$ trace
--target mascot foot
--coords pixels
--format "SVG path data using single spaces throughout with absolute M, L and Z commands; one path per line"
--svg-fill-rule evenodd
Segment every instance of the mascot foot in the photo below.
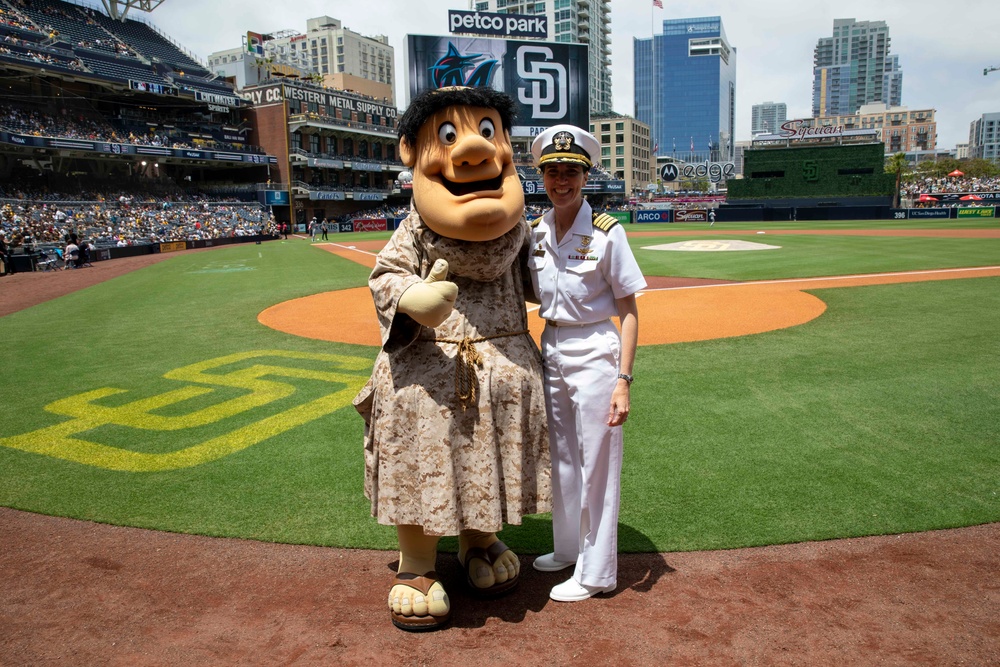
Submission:
M 388 600 L 391 619 L 395 626 L 403 630 L 415 632 L 435 630 L 441 627 L 450 619 L 450 604 L 448 596 L 440 582 L 437 573 L 432 571 L 422 576 L 410 573 L 400 573 L 395 576 Z
M 497 540 L 487 548 L 471 547 L 465 550 L 464 557 L 458 559 L 465 569 L 468 583 L 473 593 L 482 597 L 492 597 L 504 594 L 513 589 L 519 581 L 520 562 L 515 554 L 501 541 Z

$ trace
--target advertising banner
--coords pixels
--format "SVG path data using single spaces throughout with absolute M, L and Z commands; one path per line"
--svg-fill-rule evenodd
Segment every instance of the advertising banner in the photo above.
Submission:
M 309 190 L 309 199 L 316 201 L 344 201 L 346 198 L 346 194 L 342 191 L 319 191 Z
M 387 231 L 387 221 L 384 217 L 379 219 L 357 219 L 353 220 L 353 227 L 355 232 L 370 231 Z
M 449 36 L 407 35 L 406 64 L 410 99 L 425 90 L 451 86 L 488 86 L 508 94 L 517 104 L 517 124 L 511 134 L 523 137 L 536 136 L 552 125 L 567 123 L 583 127 L 589 127 L 589 91 L 587 46 L 580 44 L 506 40 Z
M 619 223 L 626 224 L 631 222 L 631 213 L 628 211 L 605 211 L 606 214 L 618 220 Z
M 704 209 L 676 209 L 674 212 L 674 222 L 708 222 L 708 212 Z
M 957 218 L 993 218 L 995 215 L 995 207 L 971 207 L 967 208 L 961 208 L 957 209 Z
M 951 209 L 943 208 L 916 208 L 914 209 L 908 209 L 910 219 L 945 219 L 950 218 Z
M 181 251 L 186 249 L 186 242 L 182 241 L 177 242 L 163 242 L 159 244 L 159 252 L 162 253 Z
M 672 222 L 671 217 L 671 211 L 668 209 L 648 209 L 644 210 L 641 209 L 634 211 L 635 223 L 667 223 Z
M 978 191 L 973 192 L 964 192 L 942 193 L 937 192 L 920 194 L 929 194 L 942 202 L 946 202 L 962 204 L 972 198 L 984 203 L 1000 203 L 1000 192 Z
M 385 194 L 380 192 L 363 192 L 353 191 L 353 199 L 359 201 L 381 201 L 385 199 Z
M 289 195 L 287 191 L 281 190 L 268 190 L 264 192 L 265 198 L 264 203 L 267 205 L 287 206 L 289 203 Z
M 26 136 L 0 131 L 0 142 L 14 145 L 62 150 L 73 150 L 92 153 L 118 155 L 144 155 L 170 158 L 168 157 L 260 164 L 277 164 L 277 157 L 253 153 L 229 153 L 139 145 L 57 138 Z
M 587 182 L 582 189 L 583 192 L 589 194 L 624 194 L 625 190 L 625 181 L 621 180 L 596 180 Z M 522 189 L 525 194 L 530 195 L 543 194 L 546 192 L 542 180 L 522 180 Z

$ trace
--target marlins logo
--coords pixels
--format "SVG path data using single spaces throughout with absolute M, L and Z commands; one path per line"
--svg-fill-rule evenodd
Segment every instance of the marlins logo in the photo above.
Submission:
M 429 68 L 435 87 L 439 88 L 454 86 L 477 87 L 490 86 L 494 72 L 499 63 L 493 58 L 476 65 L 476 60 L 483 58 L 485 54 L 462 55 L 453 43 L 449 42 L 447 53 L 438 60 L 433 66 Z M 476 68 L 466 77 L 465 71 L 472 67 Z

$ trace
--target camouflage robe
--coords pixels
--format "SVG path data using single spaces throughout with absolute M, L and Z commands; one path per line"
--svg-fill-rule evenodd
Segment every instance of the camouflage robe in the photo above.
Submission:
M 525 220 L 503 237 L 492 242 L 474 243 L 445 238 L 428 229 L 414 209 L 380 254 L 369 282 L 377 309 L 383 342 L 369 382 L 354 401 L 365 420 L 366 495 L 380 524 L 422 526 L 428 535 L 454 535 L 465 528 L 497 533 L 504 523 L 519 525 L 523 515 L 549 511 L 551 500 L 549 451 L 540 354 L 529 334 L 503 335 L 527 330 L 521 266 L 517 257 L 528 234 Z M 448 278 L 459 286 L 456 306 L 446 321 L 433 330 L 396 311 L 399 298 L 408 287 L 426 277 L 438 257 L 449 261 Z M 456 392 L 459 340 L 493 337 L 473 344 L 483 363 L 474 369 L 475 402 L 463 408 Z

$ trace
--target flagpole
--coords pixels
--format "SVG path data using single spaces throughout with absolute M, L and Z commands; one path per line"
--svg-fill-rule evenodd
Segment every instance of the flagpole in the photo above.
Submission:
M 651 107 L 652 111 L 651 120 L 651 127 L 654 141 L 657 130 L 656 121 L 657 123 L 656 106 L 656 78 L 655 55 L 655 3 L 651 2 L 651 70 L 652 74 L 651 89 Z M 654 149 L 653 162 L 654 175 L 657 171 L 658 163 Z

